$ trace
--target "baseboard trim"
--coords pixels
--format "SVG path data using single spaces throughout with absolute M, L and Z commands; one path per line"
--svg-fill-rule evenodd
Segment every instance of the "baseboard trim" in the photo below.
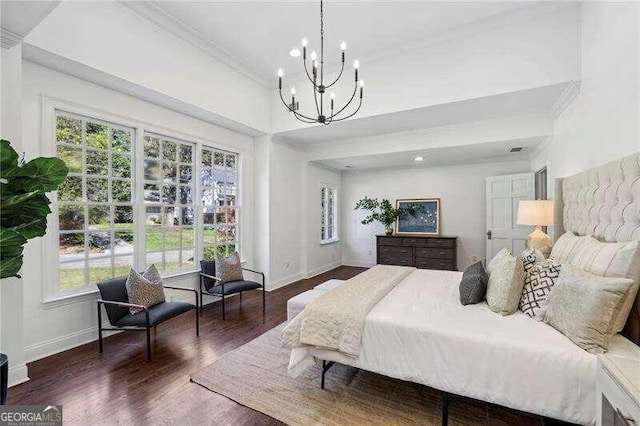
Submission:
M 9 368 L 8 375 L 8 387 L 15 386 L 30 380 L 28 376 L 28 369 L 25 363 Z
M 371 261 L 361 260 L 360 260 L 347 259 L 343 260 L 342 265 L 346 266 L 361 267 L 365 267 L 369 268 L 375 266 L 376 263 Z
M 332 263 L 315 268 L 306 272 L 305 278 L 310 278 L 323 273 L 327 272 L 331 270 L 339 267 L 342 266 L 342 261 L 337 261 Z
M 267 286 L 267 291 L 272 291 L 290 284 L 305 278 L 307 274 L 304 272 L 298 272 L 300 273 L 293 274 L 280 279 L 275 281 L 271 281 Z

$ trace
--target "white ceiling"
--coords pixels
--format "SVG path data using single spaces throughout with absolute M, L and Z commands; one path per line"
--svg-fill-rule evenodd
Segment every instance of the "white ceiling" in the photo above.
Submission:
M 24 38 L 34 28 L 59 5 L 62 1 L 12 1 L 2 0 L 0 3 L 0 27 L 5 30 L 9 31 Z
M 413 130 L 452 125 L 461 123 L 482 121 L 502 117 L 536 113 L 550 113 L 555 103 L 567 89 L 569 83 L 563 83 L 548 86 L 446 104 L 442 104 L 417 109 L 361 118 L 355 118 L 326 126 L 314 126 L 279 133 L 278 136 L 299 145 L 306 145 L 348 139 L 362 138 L 369 136 L 409 131 Z
M 279 67 L 296 71 L 300 68 L 299 64 L 300 58 L 294 59 L 287 54 L 292 47 L 300 47 L 300 41 L 304 36 L 309 39 L 310 50 L 319 48 L 319 1 L 285 2 L 210 2 L 176 1 L 156 1 L 151 4 L 185 27 L 193 31 L 254 74 L 264 79 L 272 79 Z M 348 43 L 348 59 L 365 58 L 379 52 L 459 26 L 522 7 L 523 2 L 407 2 L 394 1 L 384 2 L 331 2 L 325 3 L 325 60 L 339 63 L 340 57 L 339 43 L 344 40 Z
M 467 164 L 510 161 L 519 161 L 528 159 L 537 146 L 546 140 L 545 136 L 523 139 L 516 139 L 485 143 L 399 152 L 359 156 L 350 158 L 322 160 L 314 162 L 329 168 L 344 171 L 383 168 L 418 167 L 434 167 L 458 164 Z M 521 152 L 512 153 L 508 151 L 514 147 L 523 147 Z M 415 156 L 423 156 L 423 161 L 415 162 Z

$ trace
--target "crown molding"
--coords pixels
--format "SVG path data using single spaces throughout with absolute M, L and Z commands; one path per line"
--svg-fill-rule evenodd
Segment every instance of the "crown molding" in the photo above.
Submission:
M 513 10 L 489 16 L 473 22 L 456 26 L 433 33 L 423 37 L 374 50 L 358 57 L 363 71 L 363 65 L 392 57 L 454 40 L 458 40 L 470 38 L 477 34 L 488 32 L 498 29 L 508 24 L 510 25 L 538 18 L 545 15 L 550 15 L 564 9 L 573 9 L 578 10 L 579 6 L 575 3 L 547 3 L 533 2 Z M 305 78 L 305 72 L 301 70 L 290 74 L 292 81 L 296 82 Z M 327 73 L 338 72 L 340 68 L 338 64 L 329 68 L 325 67 Z
M 0 28 L 0 44 L 2 49 L 8 49 L 23 41 L 23 37 L 17 34 L 7 30 Z
M 220 61 L 234 70 L 249 78 L 263 87 L 270 87 L 268 82 L 261 76 L 251 71 L 247 65 L 241 60 L 223 48 L 209 40 L 200 33 L 196 31 L 178 19 L 166 12 L 158 6 L 149 1 L 121 1 L 120 3 L 132 11 L 170 33 L 204 52 L 215 59 Z
M 554 103 L 551 108 L 551 114 L 554 119 L 559 117 L 561 114 L 576 97 L 580 93 L 581 83 L 580 81 L 571 81 L 563 92 Z

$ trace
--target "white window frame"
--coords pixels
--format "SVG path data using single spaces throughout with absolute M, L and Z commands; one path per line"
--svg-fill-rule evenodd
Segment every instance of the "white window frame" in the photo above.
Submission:
M 320 228 L 322 236 L 321 235 L 320 244 L 323 245 L 338 242 L 339 240 L 338 206 L 339 195 L 337 186 L 330 184 L 321 184 L 320 189 L 321 203 L 320 207 L 324 209 L 324 216 L 327 220 L 332 217 L 333 228 L 331 237 L 329 237 L 329 227 L 324 225 L 322 222 L 322 214 L 320 218 Z M 333 205 L 331 209 L 329 205 L 329 196 L 330 192 L 333 192 Z M 323 190 L 325 195 L 323 200 Z M 322 205 L 324 202 L 324 208 Z
M 155 124 L 136 120 L 120 115 L 59 98 L 43 95 L 41 100 L 42 122 L 42 150 L 41 155 L 55 157 L 57 153 L 56 134 L 56 117 L 57 111 L 86 118 L 90 120 L 112 124 L 116 127 L 132 128 L 134 132 L 132 144 L 134 150 L 131 154 L 134 162 L 132 173 L 133 186 L 132 201 L 134 208 L 134 267 L 143 269 L 146 261 L 145 240 L 145 213 L 143 173 L 143 153 L 145 132 L 175 140 L 186 141 L 194 144 L 195 167 L 198 174 L 200 170 L 200 153 L 203 146 L 213 149 L 237 154 L 236 211 L 236 242 L 238 249 L 241 245 L 242 227 L 243 162 L 245 150 L 214 140 L 178 131 Z M 41 276 L 48 278 L 42 280 L 42 305 L 47 309 L 93 299 L 97 289 L 94 283 L 71 290 L 61 291 L 59 280 L 59 255 L 58 251 L 59 237 L 59 226 L 57 192 L 47 194 L 52 202 L 51 207 L 52 212 L 47 219 L 47 232 L 43 239 L 42 249 Z M 191 269 L 163 274 L 163 278 L 171 278 L 183 276 L 198 272 L 203 249 L 201 233 L 195 231 L 195 266 Z M 195 199 L 195 214 L 194 229 L 202 229 L 202 203 L 199 196 Z M 200 178 L 195 180 L 195 194 L 200 195 Z

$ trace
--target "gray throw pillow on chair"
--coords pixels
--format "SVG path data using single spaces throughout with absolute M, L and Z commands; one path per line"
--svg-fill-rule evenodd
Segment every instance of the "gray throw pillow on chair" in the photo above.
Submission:
M 475 304 L 483 301 L 485 297 L 487 286 L 488 278 L 483 265 L 480 261 L 471 265 L 465 269 L 459 288 L 460 294 L 460 301 L 462 305 Z
M 228 257 L 216 256 L 216 270 L 217 276 L 221 280 L 216 284 L 221 284 L 223 283 L 244 280 L 239 254 L 236 251 L 234 254 Z

